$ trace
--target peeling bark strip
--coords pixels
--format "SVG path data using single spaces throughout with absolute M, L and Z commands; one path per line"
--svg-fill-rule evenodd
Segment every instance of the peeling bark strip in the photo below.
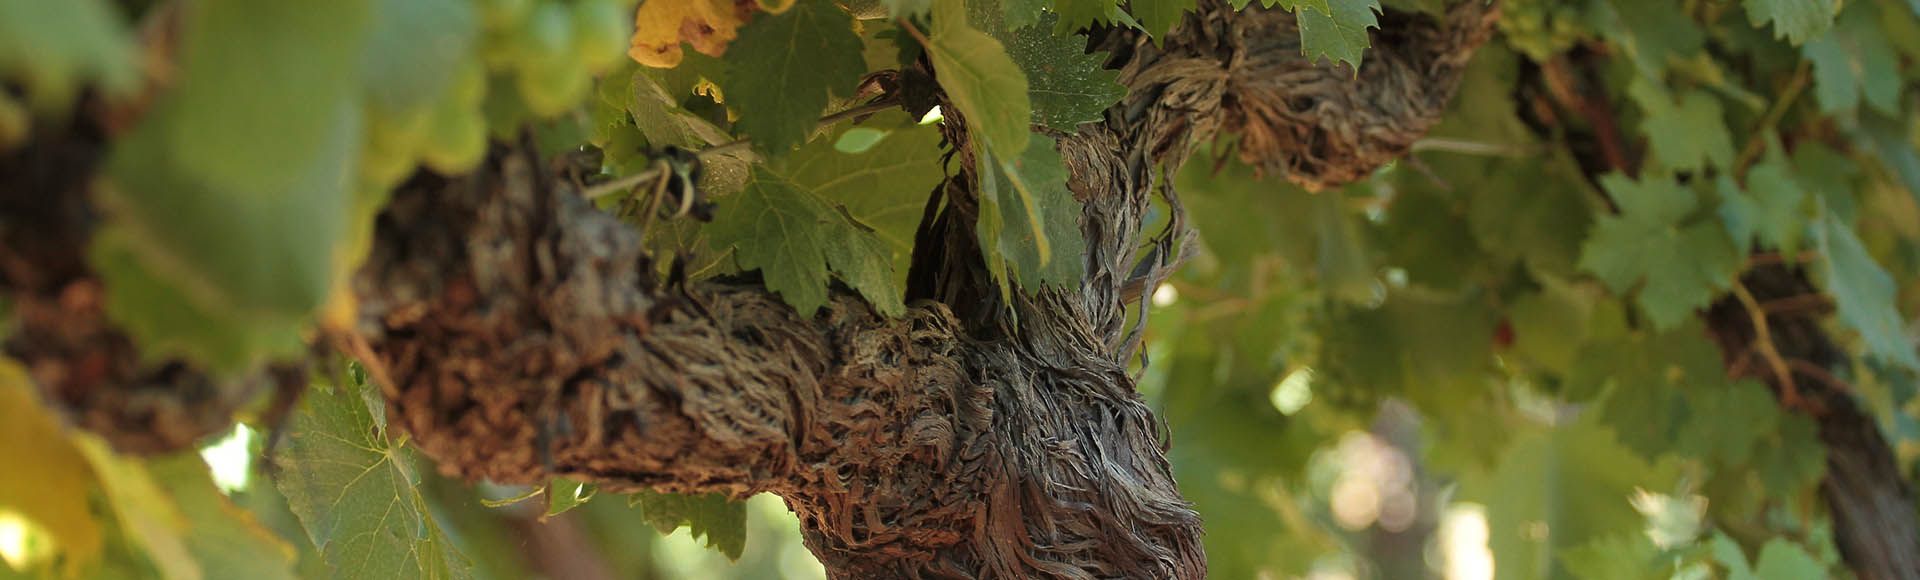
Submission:
M 1829 383 L 1801 368 L 1791 373 L 1799 394 L 1819 410 L 1815 415 L 1820 438 L 1827 451 L 1827 471 L 1820 488 L 1833 521 L 1836 544 L 1851 570 L 1862 580 L 1896 580 L 1920 578 L 1920 521 L 1916 521 L 1912 493 L 1875 419 L 1855 402 L 1852 394 L 1832 388 Z M 1823 372 L 1847 376 L 1849 359 L 1822 327 L 1823 309 L 1770 313 L 1765 318 L 1772 342 L 1784 359 L 1804 361 Z M 1777 393 L 1781 386 L 1778 377 L 1767 371 L 1754 347 L 1756 335 L 1751 316 L 1740 302 L 1730 297 L 1712 306 L 1705 317 L 1729 367 L 1749 368 L 1748 373 L 1772 385 Z M 1778 264 L 1758 267 L 1741 279 L 1760 302 L 1818 294 L 1819 290 L 1802 271 Z

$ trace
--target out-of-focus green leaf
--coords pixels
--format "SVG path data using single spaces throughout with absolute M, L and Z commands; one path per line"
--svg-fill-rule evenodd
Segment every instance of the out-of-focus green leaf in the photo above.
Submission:
M 1911 369 L 1920 369 L 1920 355 L 1916 355 L 1914 341 L 1906 333 L 1901 315 L 1894 301 L 1895 289 L 1893 279 L 1868 252 L 1849 225 L 1829 214 L 1815 229 L 1816 246 L 1823 258 L 1817 272 L 1824 287 L 1833 295 L 1841 320 L 1860 334 L 1866 343 L 1868 352 L 1888 362 L 1899 364 Z
M 1848 4 L 1835 25 L 1823 35 L 1804 45 L 1802 51 L 1813 66 L 1814 92 L 1822 111 L 1830 114 L 1855 109 L 1862 100 L 1875 109 L 1888 114 L 1897 114 L 1901 84 L 1897 57 L 1881 31 L 1877 15 L 1877 3 L 1855 2 Z
M 63 111 L 70 106 L 83 86 L 95 84 L 113 96 L 127 96 L 140 87 L 141 73 L 137 49 L 131 32 L 113 4 L 104 0 L 74 0 L 55 2 L 40 0 L 0 0 L 0 79 L 23 80 L 30 103 L 44 112 Z
M 360 137 L 357 101 L 367 15 L 366 0 L 268 2 L 210 0 L 184 12 L 177 84 L 163 95 L 140 125 L 117 145 L 106 171 L 112 182 L 99 199 L 110 215 L 93 255 L 109 290 L 109 313 L 128 327 L 151 355 L 185 353 L 219 370 L 234 371 L 268 355 L 292 353 L 299 344 L 278 340 L 211 340 L 213 336 L 281 337 L 320 305 L 331 288 L 353 201 L 349 186 Z M 174 324 L 170 310 L 191 311 L 212 328 Z
M 237 578 L 272 580 L 298 578 L 293 568 L 295 552 L 292 547 L 254 520 L 253 515 L 233 504 L 214 484 L 202 459 L 194 454 L 183 454 L 150 462 L 147 470 L 178 506 L 190 527 L 185 537 L 187 547 L 202 568 L 206 579 Z
M 1674 463 L 1649 464 L 1618 443 L 1610 431 L 1587 418 L 1539 432 L 1524 435 L 1506 451 L 1497 470 L 1488 477 L 1467 482 L 1467 495 L 1485 503 L 1492 548 L 1499 578 L 1528 579 L 1566 576 L 1566 563 L 1552 556 L 1597 540 L 1639 532 L 1643 520 L 1628 502 L 1637 489 L 1665 489 L 1678 474 Z
M 1636 181 L 1614 173 L 1600 180 L 1620 206 L 1620 216 L 1600 216 L 1583 249 L 1580 264 L 1614 291 L 1622 294 L 1640 285 L 1637 300 L 1657 329 L 1673 328 L 1695 309 L 1706 305 L 1716 292 L 1728 288 L 1743 261 L 1722 227 L 1713 223 L 1685 223 L 1685 218 L 1696 208 L 1696 194 L 1666 178 L 1646 177 Z

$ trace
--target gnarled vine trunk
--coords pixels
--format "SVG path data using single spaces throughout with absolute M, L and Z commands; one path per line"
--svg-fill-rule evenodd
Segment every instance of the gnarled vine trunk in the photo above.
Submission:
M 946 208 L 922 226 L 910 279 L 908 316 L 884 320 L 847 292 L 804 320 L 749 278 L 680 284 L 655 281 L 638 234 L 545 176 L 523 149 L 498 153 L 478 175 L 448 180 L 420 179 L 402 188 L 380 220 L 373 252 L 357 280 L 367 361 L 390 403 L 392 420 L 452 475 L 533 484 L 561 474 L 608 486 L 689 492 L 778 493 L 799 514 L 808 544 L 836 577 L 1193 578 L 1205 576 L 1200 521 L 1178 494 L 1163 452 L 1162 429 L 1136 394 L 1127 369 L 1139 329 L 1127 327 L 1129 301 L 1172 271 L 1187 231 L 1179 217 L 1143 256 L 1145 212 L 1156 194 L 1178 207 L 1178 197 L 1157 173 L 1176 170 L 1191 142 L 1223 130 L 1241 138 L 1241 156 L 1312 187 L 1349 181 L 1402 154 L 1442 112 L 1469 54 L 1489 35 L 1492 10 L 1479 2 L 1462 3 L 1445 21 L 1389 14 L 1361 71 L 1310 63 L 1301 55 L 1291 14 L 1255 10 L 1239 13 L 1211 1 L 1158 46 L 1129 30 L 1096 31 L 1097 47 L 1110 51 L 1130 94 L 1099 122 L 1059 138 L 1073 193 L 1085 204 L 1086 275 L 1080 287 L 1001 296 L 975 243 L 974 175 L 965 168 L 938 192 Z M 971 169 L 967 124 L 949 109 L 948 138 Z

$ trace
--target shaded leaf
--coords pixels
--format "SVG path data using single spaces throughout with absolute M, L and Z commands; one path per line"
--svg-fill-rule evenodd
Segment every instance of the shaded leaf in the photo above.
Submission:
M 715 247 L 733 247 L 735 259 L 742 269 L 761 269 L 768 289 L 776 292 L 804 316 L 812 316 L 828 299 L 829 273 L 835 274 L 883 313 L 892 316 L 904 313 L 902 294 L 892 274 L 892 253 L 877 235 L 813 192 L 802 188 L 782 176 L 757 167 L 747 188 L 723 200 L 712 224 L 704 228 Z
M 739 112 L 737 128 L 752 139 L 756 147 L 779 155 L 807 139 L 829 101 L 829 94 L 850 95 L 866 68 L 859 36 L 854 33 L 849 15 L 826 0 L 802 0 L 781 14 L 758 16 L 740 30 L 740 36 L 726 53 L 730 72 L 718 83 L 727 96 L 727 104 Z
M 640 509 L 642 518 L 661 533 L 669 533 L 681 526 L 686 525 L 694 538 L 705 537 L 707 546 L 719 551 L 732 559 L 738 559 L 745 545 L 745 502 L 730 501 L 726 496 L 717 493 L 694 495 L 643 491 L 629 495 L 629 505 Z

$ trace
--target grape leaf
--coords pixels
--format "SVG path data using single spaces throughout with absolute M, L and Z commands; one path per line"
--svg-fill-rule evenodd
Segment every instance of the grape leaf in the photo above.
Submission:
M 1029 122 L 1032 116 L 1028 79 L 997 39 L 970 26 L 964 0 L 936 0 L 934 4 L 934 20 L 926 49 L 933 62 L 938 81 L 955 107 L 963 114 L 977 136 L 1000 158 L 1017 159 L 1028 144 Z
M 1659 550 L 1643 533 L 1622 533 L 1602 537 L 1563 552 L 1559 556 L 1561 563 L 1572 577 L 1587 580 L 1666 580 L 1670 577 L 1658 562 Z
M 1752 464 L 1768 494 L 1782 497 L 1794 495 L 1818 482 L 1825 473 L 1826 463 L 1826 449 L 1818 437 L 1816 425 L 1810 418 L 1797 415 L 1781 415 L 1777 429 L 1763 435 L 1753 451 Z
M 1898 59 L 1881 30 L 1874 2 L 1850 2 L 1831 30 L 1802 46 L 1802 52 L 1812 63 L 1815 96 L 1823 113 L 1831 114 L 1855 109 L 1862 100 L 1875 109 L 1888 114 L 1898 114 L 1901 84 Z
M 1586 341 L 1593 298 L 1576 286 L 1552 277 L 1542 277 L 1539 291 L 1526 294 L 1512 302 L 1507 314 L 1514 334 L 1514 348 L 1517 353 L 1548 369 L 1564 371 L 1575 365 L 1581 345 Z
M 743 269 L 761 269 L 767 288 L 777 293 L 804 316 L 811 316 L 827 302 L 830 271 L 859 293 L 880 312 L 893 317 L 905 312 L 901 291 L 892 272 L 892 255 L 886 243 L 847 213 L 781 175 L 757 168 L 747 188 L 723 200 L 713 222 L 705 228 L 714 247 L 733 247 L 736 263 Z
M 1757 566 L 1750 565 L 1741 547 L 1723 532 L 1716 533 L 1710 545 L 1715 560 L 1728 570 L 1728 580 L 1791 580 L 1826 577 L 1826 567 L 1800 546 L 1784 538 L 1775 537 L 1762 546 Z
M 1756 242 L 1763 248 L 1776 249 L 1789 254 L 1797 252 L 1809 220 L 1803 188 L 1796 182 L 1788 165 L 1783 160 L 1770 160 L 1752 166 L 1747 175 L 1747 187 L 1744 191 L 1725 175 L 1716 180 L 1722 202 L 1719 213 L 1729 233 L 1740 247 Z
M 1838 3 L 1831 0 L 1742 0 L 1751 24 L 1757 28 L 1772 22 L 1775 32 L 1775 38 L 1784 38 L 1794 45 L 1804 44 L 1807 40 L 1818 36 L 1825 32 L 1833 23 Z
M 866 68 L 859 36 L 853 32 L 851 16 L 826 0 L 802 0 L 783 13 L 759 16 L 740 30 L 740 36 L 728 50 L 727 60 L 732 70 L 718 83 L 727 97 L 727 103 L 740 113 L 737 128 L 753 139 L 755 146 L 768 152 L 783 153 L 807 139 L 829 101 L 829 94 L 850 95 Z
M 1594 3 L 1588 14 L 1591 26 L 1631 55 L 1636 66 L 1647 78 L 1660 78 L 1670 60 L 1688 57 L 1701 51 L 1705 39 L 1701 29 L 1678 5 L 1668 0 L 1610 0 Z
M 994 249 L 985 253 L 989 267 L 1005 294 L 1008 289 L 1007 273 L 1023 288 L 1033 292 L 1044 286 L 1072 289 L 1084 273 L 1084 242 L 1079 227 L 1081 206 L 1067 186 L 1068 175 L 1051 138 L 1030 132 L 1031 143 L 1019 159 L 1010 162 L 983 154 L 979 189 L 981 216 L 975 229 L 982 246 Z M 1004 188 L 1015 189 L 1019 199 L 1011 199 Z
M 1146 32 L 1157 42 L 1183 20 L 1185 14 L 1197 9 L 1197 2 L 1193 0 L 1132 0 L 1129 5 L 1132 13 L 1140 22 Z
M 231 371 L 271 354 L 284 354 L 299 343 L 241 340 L 215 345 L 203 341 L 210 335 L 286 336 L 288 326 L 309 316 L 323 302 L 341 268 L 334 262 L 348 231 L 354 201 L 348 186 L 361 135 L 357 105 L 366 2 L 308 1 L 261 3 L 238 0 L 211 0 L 183 13 L 179 82 L 161 97 L 145 120 L 114 149 L 100 201 L 109 217 L 101 234 L 115 244 L 97 244 L 92 253 L 109 289 L 109 312 L 155 355 L 184 353 L 221 371 Z M 195 311 L 217 328 L 181 327 L 167 310 Z M 141 270 L 98 264 L 100 258 L 118 253 Z M 157 289 L 148 296 L 130 295 L 139 285 Z
M 128 543 L 138 547 L 164 578 L 199 578 L 204 570 L 187 545 L 191 523 L 154 479 L 140 460 L 119 456 L 102 440 L 95 438 L 79 438 L 75 442 L 95 474 L 99 489 L 111 508 L 117 525 L 126 533 Z
M 688 526 L 691 535 L 696 538 L 704 536 L 709 547 L 717 550 L 735 561 L 741 556 L 746 540 L 746 502 L 731 501 L 726 496 L 716 493 L 693 495 L 640 491 L 629 496 L 629 505 L 640 508 L 644 520 L 662 533 L 669 533 L 683 525 Z
M 364 83 L 372 104 L 390 111 L 405 111 L 428 105 L 438 100 L 452 83 L 463 62 L 471 57 L 472 47 L 479 32 L 479 18 L 470 2 L 455 0 L 373 0 L 373 22 L 362 57 L 365 78 Z
M 1722 109 L 1717 98 L 1704 91 L 1692 90 L 1676 95 L 1670 95 L 1652 82 L 1643 80 L 1633 84 L 1629 92 L 1645 113 L 1640 129 L 1648 136 L 1653 157 L 1667 168 L 1679 171 L 1700 171 L 1710 166 L 1729 168 L 1734 158 L 1732 139 L 1724 124 Z
M 545 515 L 549 517 L 564 513 L 580 506 L 590 500 L 596 493 L 596 486 L 591 483 L 584 482 L 570 478 L 561 477 L 551 480 L 545 490 L 548 502 Z
M 1764 435 L 1773 431 L 1781 416 L 1778 406 L 1764 385 L 1751 381 L 1741 381 L 1725 385 L 1692 385 L 1688 390 L 1690 418 L 1681 428 L 1679 446 L 1682 453 L 1707 460 L 1719 465 L 1741 465 L 1748 461 L 1755 445 Z
M 1742 261 L 1723 228 L 1715 223 L 1681 223 L 1696 206 L 1696 194 L 1666 178 L 1648 177 L 1638 181 L 1613 173 L 1600 179 L 1603 186 L 1619 204 L 1620 216 L 1600 216 L 1583 249 L 1579 266 L 1594 274 L 1615 293 L 1624 293 L 1643 281 L 1637 300 L 1657 329 L 1675 328 L 1694 309 L 1706 305 L 1716 292 L 1728 288 Z
M 1816 270 L 1820 281 L 1835 300 L 1840 320 L 1861 334 L 1870 355 L 1912 369 L 1920 369 L 1920 355 L 1916 355 L 1914 342 L 1906 333 L 1895 301 L 1896 289 L 1893 279 L 1872 257 L 1848 224 L 1829 213 L 1815 228 L 1815 243 L 1823 259 Z
M 1011 22 L 1002 22 L 990 12 L 984 13 L 977 11 L 972 14 L 975 25 L 1001 42 L 1027 79 L 1034 122 L 1062 131 L 1073 131 L 1079 124 L 1103 120 L 1103 112 L 1126 94 L 1126 88 L 1117 82 L 1119 72 L 1104 68 L 1105 53 L 1086 53 L 1086 38 L 1078 34 L 1057 35 L 1049 31 L 1057 18 L 1050 13 L 1039 16 L 1035 25 L 1015 28 Z
M 253 514 L 237 506 L 216 487 L 203 460 L 195 454 L 183 454 L 151 461 L 146 469 L 179 508 L 189 524 L 188 533 L 184 535 L 187 548 L 201 566 L 207 578 L 242 578 L 268 580 L 298 578 L 293 568 L 295 552 L 291 546 L 255 520 Z
M 1051 7 L 1053 12 L 1059 15 L 1059 20 L 1054 24 L 1053 33 L 1061 35 L 1070 34 L 1095 23 L 1112 23 L 1116 15 L 1125 14 L 1120 8 L 1118 0 L 1056 0 Z
M 120 18 L 112 4 L 103 0 L 73 0 L 58 2 L 31 0 L 0 0 L 0 78 L 23 80 L 27 97 L 34 106 L 44 112 L 64 111 L 84 85 L 95 84 L 112 96 L 124 98 L 138 89 L 141 78 L 137 48 L 127 26 Z
M 778 163 L 777 172 L 788 177 L 796 186 L 814 192 L 823 198 L 843 205 L 849 214 L 883 240 L 892 255 L 895 273 L 905 274 L 928 196 L 943 177 L 939 132 L 932 126 L 911 123 L 904 113 L 888 112 L 872 116 L 859 127 L 847 128 L 836 137 L 807 143 Z M 846 136 L 872 130 L 878 140 L 857 154 L 840 151 L 837 146 Z
M 0 441 L 8 442 L 0 456 L 4 464 L 17 467 L 0 476 L 0 507 L 24 517 L 47 531 L 63 556 L 63 569 L 72 577 L 101 558 L 103 543 L 101 525 L 88 505 L 95 476 L 81 452 L 70 442 L 60 419 L 44 406 L 24 370 L 10 359 L 0 356 Z
M 316 385 L 308 390 L 292 419 L 282 452 L 275 457 L 281 474 L 276 482 L 293 512 L 337 578 L 468 578 L 470 564 L 439 526 L 418 489 L 419 477 L 410 467 L 402 449 L 387 437 L 382 404 L 368 399 L 370 387 L 354 372 L 354 379 L 340 385 Z
M 1590 542 L 1640 532 L 1644 520 L 1627 501 L 1639 489 L 1666 489 L 1678 476 L 1678 463 L 1667 462 L 1652 466 L 1618 443 L 1609 430 L 1587 417 L 1548 430 L 1524 434 L 1507 449 L 1494 473 L 1467 479 L 1462 490 L 1470 497 L 1487 505 L 1489 542 L 1503 578 L 1533 579 L 1566 576 L 1565 564 L 1550 556 Z
M 1357 71 L 1362 62 L 1362 51 L 1371 45 L 1367 29 L 1379 27 L 1376 15 L 1381 9 L 1377 0 L 1329 0 L 1325 11 L 1295 9 L 1304 54 L 1310 62 L 1316 62 L 1324 56 L 1330 63 L 1347 62 Z

